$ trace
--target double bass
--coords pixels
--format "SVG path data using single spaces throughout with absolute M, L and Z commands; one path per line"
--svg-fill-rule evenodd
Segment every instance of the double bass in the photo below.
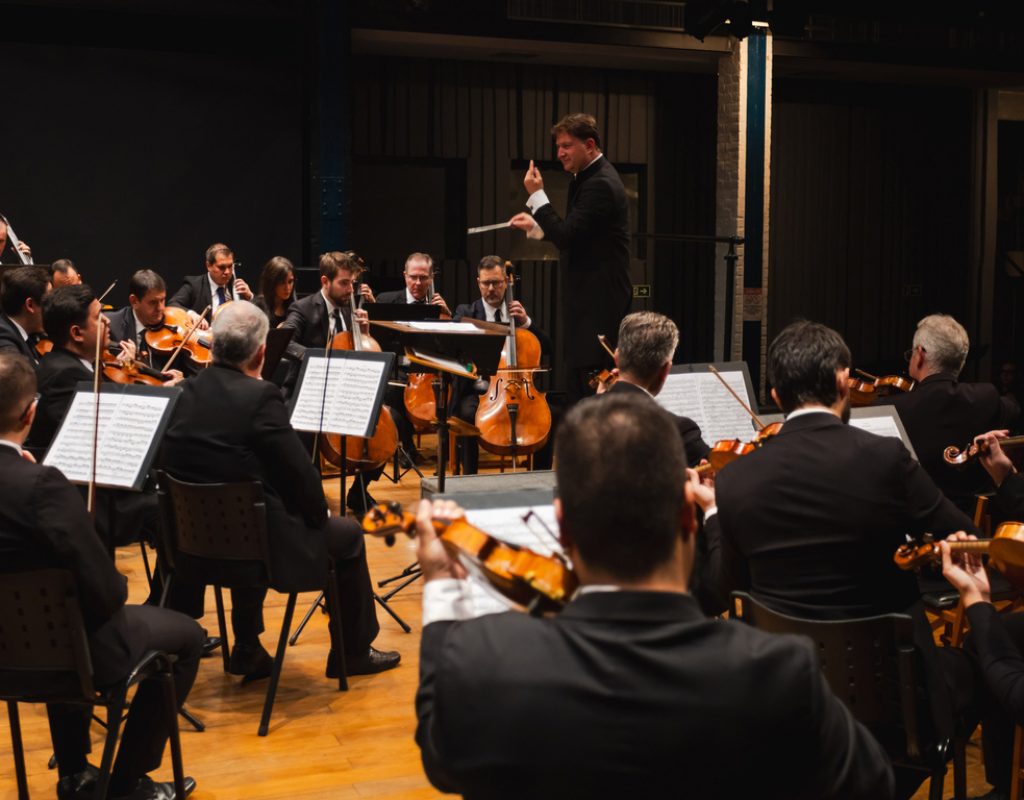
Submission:
M 373 436 L 369 438 L 352 436 L 345 437 L 345 450 L 342 454 L 340 434 L 320 433 L 320 452 L 328 463 L 340 468 L 344 460 L 345 469 L 354 472 L 363 472 L 381 467 L 392 458 L 398 446 L 398 432 L 388 406 L 381 406 L 381 411 Z M 381 352 L 380 344 L 368 334 L 363 334 L 356 318 L 356 288 L 354 284 L 350 300 L 352 325 L 350 331 L 336 333 L 328 345 L 328 349 Z
M 514 300 L 514 275 L 511 263 L 505 262 L 509 282 L 506 291 L 506 315 L 509 321 L 509 330 L 496 373 L 491 378 L 487 393 L 481 397 L 475 420 L 476 427 L 480 430 L 480 446 L 493 454 L 517 456 L 533 454 L 546 443 L 551 430 L 551 413 L 544 393 L 537 389 L 533 378 L 540 365 L 541 348 L 538 338 L 528 331 L 518 327 L 508 308 Z

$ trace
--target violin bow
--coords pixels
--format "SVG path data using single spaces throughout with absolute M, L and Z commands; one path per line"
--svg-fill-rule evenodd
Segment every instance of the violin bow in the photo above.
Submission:
M 765 425 L 761 419 L 754 413 L 725 380 L 713 364 L 709 364 L 708 369 L 721 383 L 729 393 L 751 417 L 760 430 L 764 429 Z
M 879 380 L 878 376 L 872 375 L 872 374 L 858 368 L 855 368 L 855 372 L 870 381 L 875 381 Z
M 103 325 L 106 324 L 106 319 L 101 310 L 97 323 L 98 329 L 96 340 L 93 383 L 94 411 L 93 428 L 93 440 L 91 454 L 91 461 L 90 478 L 87 491 L 87 511 L 95 518 L 95 503 L 98 449 L 98 435 L 100 400 L 100 377 L 102 368 L 101 355 L 103 336 Z
M 614 353 L 608 345 L 605 334 L 598 334 L 597 338 L 599 342 L 603 348 L 614 361 L 615 357 Z
M 164 372 L 168 371 L 172 366 L 181 351 L 190 339 L 197 331 L 200 324 L 209 312 L 211 307 L 208 305 L 203 311 L 199 318 L 186 333 L 181 342 L 169 358 L 163 369 Z
M 99 297 L 98 300 L 102 306 L 104 300 L 116 285 L 119 282 L 115 279 Z

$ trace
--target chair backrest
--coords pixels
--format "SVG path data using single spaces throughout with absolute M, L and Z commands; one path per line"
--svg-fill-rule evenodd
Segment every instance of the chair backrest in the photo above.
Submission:
M 77 595 L 77 585 L 72 573 L 62 569 L 39 569 L 21 572 L 0 573 L 0 699 L 60 697 L 70 700 L 92 698 L 95 694 L 92 679 L 92 668 L 87 637 Z
M 815 644 L 822 670 L 834 694 L 845 703 L 853 715 L 875 735 L 891 754 L 903 742 L 908 760 L 920 763 L 931 759 L 930 747 L 922 741 L 922 728 L 930 729 L 930 708 L 919 681 L 921 673 L 913 638 L 913 625 L 910 615 L 890 614 L 867 618 L 844 620 L 811 620 L 792 617 L 771 610 L 745 592 L 732 592 L 733 616 L 765 632 L 796 634 L 810 638 Z
M 270 552 L 267 531 L 265 499 L 261 483 L 257 481 L 197 484 L 180 481 L 162 471 L 158 473 L 159 494 L 170 554 L 176 552 L 200 558 L 224 561 L 258 561 L 265 565 L 268 581 L 272 577 Z

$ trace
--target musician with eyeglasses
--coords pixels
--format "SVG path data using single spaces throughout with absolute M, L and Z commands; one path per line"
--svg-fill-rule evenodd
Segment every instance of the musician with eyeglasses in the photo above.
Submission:
M 253 293 L 247 283 L 236 275 L 234 270 L 241 265 L 235 260 L 233 251 L 225 243 L 215 243 L 208 248 L 205 256 L 206 274 L 186 276 L 182 285 L 168 302 L 168 305 L 186 309 L 193 321 L 197 320 L 205 309 L 210 308 L 207 317 L 200 324 L 200 329 L 207 329 L 213 316 L 223 304 L 236 299 L 253 300 Z

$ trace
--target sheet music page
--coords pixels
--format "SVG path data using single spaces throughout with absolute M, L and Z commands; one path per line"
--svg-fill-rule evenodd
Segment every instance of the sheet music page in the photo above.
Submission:
M 851 415 L 849 422 L 850 425 L 877 435 L 884 436 L 894 437 L 902 441 L 902 437 L 893 417 L 888 415 L 884 416 L 854 417 Z
M 132 488 L 143 466 L 169 402 L 169 397 L 100 392 L 99 431 L 96 466 L 96 482 L 106 486 Z M 94 396 L 92 392 L 76 392 L 66 417 L 44 460 L 44 464 L 57 468 L 71 481 L 87 483 L 91 480 L 94 415 Z
M 324 356 L 309 356 L 291 418 L 291 424 L 296 430 L 364 437 L 369 429 L 379 388 L 386 366 L 385 362 L 351 358 L 328 358 Z M 325 380 L 327 384 L 326 399 L 324 392 Z
M 488 509 L 466 509 L 465 515 L 468 522 L 501 540 L 526 547 L 545 555 L 562 551 L 557 541 L 558 529 L 552 504 L 541 506 L 529 506 Z M 501 613 L 514 609 L 514 604 L 491 587 L 485 578 L 478 574 L 472 564 L 465 563 L 472 579 L 464 583 L 467 592 L 462 601 L 473 617 L 494 613 Z M 534 514 L 527 523 L 522 520 L 531 510 Z M 553 534 L 555 539 L 545 531 L 541 520 Z
M 443 369 L 448 372 L 464 377 L 471 378 L 475 378 L 475 365 L 467 365 L 448 358 L 422 352 L 415 349 L 411 349 L 409 354 L 421 360 L 431 362 L 436 368 Z
M 655 398 L 659 404 L 671 412 L 694 420 L 700 428 L 703 440 L 709 444 L 724 439 L 749 440 L 754 430 L 750 416 L 711 372 L 670 373 L 660 393 Z M 746 403 L 750 405 L 743 373 L 739 371 L 720 371 L 720 375 Z
M 486 332 L 471 323 L 452 322 L 411 321 L 405 323 L 409 328 L 420 331 L 440 333 L 467 333 L 482 334 Z

